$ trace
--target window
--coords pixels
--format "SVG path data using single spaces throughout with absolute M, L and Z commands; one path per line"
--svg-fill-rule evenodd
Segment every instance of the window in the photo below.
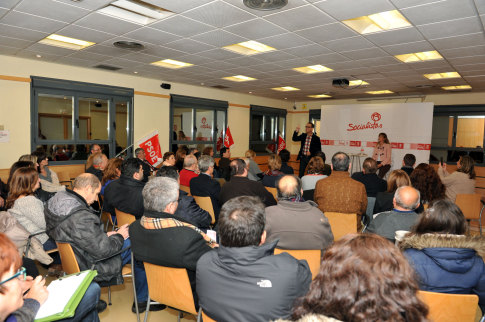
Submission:
M 316 135 L 320 136 L 320 132 L 321 116 L 321 110 L 319 109 L 317 110 L 310 110 L 309 113 L 309 122 L 314 124 L 314 130 L 316 134 Z
M 430 159 L 431 162 L 438 162 L 442 157 L 445 162 L 457 162 L 460 156 L 465 155 L 469 155 L 479 164 L 484 164 L 484 153 L 485 111 L 485 105 L 463 105 L 461 106 L 435 106 L 434 110 Z
M 275 153 L 277 150 L 277 144 L 278 136 L 281 135 L 284 139 L 286 128 L 286 117 L 287 111 L 282 109 L 252 105 L 251 105 L 250 128 L 250 148 L 257 153 Z
M 217 146 L 218 141 L 222 142 L 227 126 L 227 114 L 228 102 L 177 95 L 171 95 L 171 99 L 170 103 L 171 109 L 171 130 L 170 141 L 171 151 L 175 153 L 178 147 L 185 145 L 191 148 L 196 148 L 200 151 L 207 147 L 212 147 L 214 152 L 218 151 Z
M 60 162 L 81 163 L 88 158 L 90 144 L 99 144 L 106 155 L 111 158 L 132 144 L 133 140 L 133 89 L 37 77 L 32 77 L 31 88 L 32 106 L 31 111 L 32 127 L 31 142 L 33 150 L 41 147 L 52 161 Z

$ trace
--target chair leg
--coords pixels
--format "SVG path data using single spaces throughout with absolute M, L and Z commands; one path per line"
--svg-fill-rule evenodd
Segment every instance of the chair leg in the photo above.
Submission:
M 182 317 L 183 317 L 183 315 L 181 311 L 179 311 L 178 316 L 177 322 L 180 322 Z
M 196 322 L 197 320 L 197 322 L 201 322 L 202 320 L 201 316 L 202 310 L 201 306 L 198 311 L 197 318 Z
M 140 318 L 138 304 L 136 289 L 135 282 L 135 269 L 134 256 L 132 251 L 131 253 L 131 264 L 132 276 L 132 280 L 134 299 L 135 305 L 137 318 L 137 322 L 140 322 Z
M 150 306 L 151 302 L 149 294 L 149 292 L 148 290 L 147 304 L 145 313 L 144 322 L 147 322 L 149 310 L 150 310 Z
M 109 285 L 108 287 L 108 305 L 112 305 L 111 298 L 111 290 Z
M 480 236 L 482 236 L 482 214 L 485 207 L 485 205 L 483 205 L 480 212 L 479 219 L 479 226 Z

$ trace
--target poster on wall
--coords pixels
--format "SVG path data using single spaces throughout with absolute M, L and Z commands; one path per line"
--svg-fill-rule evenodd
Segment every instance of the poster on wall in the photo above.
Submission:
M 324 105 L 321 110 L 321 125 L 320 136 L 323 150 L 329 160 L 335 152 L 341 151 L 351 154 L 365 154 L 371 158 L 379 133 L 383 132 L 387 134 L 392 147 L 392 162 L 391 169 L 401 169 L 403 156 L 408 153 L 414 154 L 417 160 L 416 165 L 423 162 L 428 163 L 430 154 L 433 113 L 433 103 L 387 103 L 384 104 Z M 362 156 L 361 163 L 366 158 Z
M 213 119 L 214 119 L 213 115 L 213 111 L 197 111 L 196 116 L 196 130 L 197 128 L 195 140 L 198 141 L 212 141 Z

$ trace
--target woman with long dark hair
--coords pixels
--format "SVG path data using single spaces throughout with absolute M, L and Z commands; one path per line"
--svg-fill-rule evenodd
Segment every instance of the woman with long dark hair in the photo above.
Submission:
M 410 178 L 411 180 L 412 186 L 420 192 L 421 201 L 421 205 L 417 210 L 418 213 L 422 212 L 424 205 L 432 206 L 434 201 L 442 199 L 446 197 L 446 188 L 443 184 L 440 178 L 434 168 L 427 164 L 421 162 L 415 169 L 411 174 Z

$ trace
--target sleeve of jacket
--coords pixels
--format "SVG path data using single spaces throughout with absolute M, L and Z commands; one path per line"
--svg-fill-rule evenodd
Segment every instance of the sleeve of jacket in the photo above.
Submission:
M 212 249 L 205 241 L 202 236 L 194 231 L 192 239 L 189 246 L 186 249 L 183 260 L 184 267 L 190 270 L 195 271 L 197 266 L 197 262 L 201 256 Z
M 203 209 L 199 207 L 194 198 L 190 196 L 187 196 L 187 208 L 186 206 L 187 215 L 190 219 L 197 227 L 201 228 L 205 228 L 210 226 L 211 222 L 211 217 L 209 213 Z
M 308 292 L 310 284 L 312 280 L 312 275 L 307 262 L 306 260 L 298 260 L 298 267 L 296 276 L 295 281 L 297 296 L 295 297 L 300 297 L 305 295 Z
M 364 214 L 366 213 L 367 205 L 367 194 L 365 188 L 365 187 L 362 183 L 361 188 L 361 205 L 360 214 Z
M 306 134 L 302 134 L 298 135 L 298 132 L 295 131 L 293 132 L 292 141 L 296 142 L 297 141 L 302 141 L 306 138 Z
M 112 195 L 112 189 L 114 189 L 112 182 L 112 183 L 107 186 L 106 187 L 104 191 L 103 205 L 102 210 L 103 208 L 103 211 L 111 213 L 113 215 L 115 215 L 115 211 L 114 208 L 110 202 L 110 198 Z
M 385 144 L 384 147 L 385 147 L 384 154 L 384 160 L 382 160 L 383 165 L 390 165 L 392 161 L 392 148 L 390 144 Z
M 276 205 L 277 203 L 275 199 L 271 193 L 261 184 L 261 188 L 260 193 L 261 193 L 260 197 L 265 205 L 266 207 Z

